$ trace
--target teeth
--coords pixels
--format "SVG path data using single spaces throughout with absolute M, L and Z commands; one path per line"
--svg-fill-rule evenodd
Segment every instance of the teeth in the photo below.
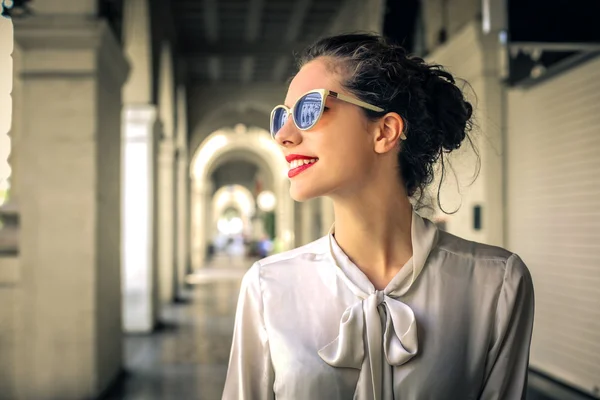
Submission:
M 295 160 L 290 163 L 290 168 L 293 169 L 302 166 L 306 164 L 313 163 L 317 161 L 317 159 L 298 159 L 300 160 Z

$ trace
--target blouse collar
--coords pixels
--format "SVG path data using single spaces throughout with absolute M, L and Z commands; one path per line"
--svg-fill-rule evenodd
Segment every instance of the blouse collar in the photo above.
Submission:
M 422 217 L 413 210 L 411 224 L 411 234 L 413 255 L 382 292 L 393 297 L 398 297 L 404 295 L 412 286 L 420 274 L 432 249 L 436 244 L 438 232 L 437 227 L 430 221 Z M 328 233 L 329 255 L 334 263 L 339 267 L 346 282 L 352 291 L 360 298 L 364 298 L 376 291 L 373 285 L 362 271 L 351 261 L 338 244 L 334 236 L 335 228 L 333 224 Z

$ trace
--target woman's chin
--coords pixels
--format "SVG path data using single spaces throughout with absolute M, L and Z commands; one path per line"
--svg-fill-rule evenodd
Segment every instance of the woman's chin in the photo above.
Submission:
M 293 182 L 290 187 L 290 196 L 294 200 L 298 202 L 302 202 L 307 201 L 320 196 L 321 195 L 319 191 L 315 190 L 315 188 L 305 187 L 298 187 Z

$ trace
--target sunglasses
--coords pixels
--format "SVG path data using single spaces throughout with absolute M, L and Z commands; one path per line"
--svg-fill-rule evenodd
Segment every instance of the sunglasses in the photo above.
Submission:
M 298 99 L 291 109 L 284 105 L 279 105 L 275 107 L 271 113 L 270 124 L 271 135 L 274 139 L 279 131 L 287 121 L 290 114 L 295 125 L 299 130 L 305 131 L 315 126 L 323 114 L 327 97 L 332 97 L 357 106 L 376 112 L 383 112 L 384 109 L 367 103 L 349 96 L 325 89 L 316 89 L 308 92 Z

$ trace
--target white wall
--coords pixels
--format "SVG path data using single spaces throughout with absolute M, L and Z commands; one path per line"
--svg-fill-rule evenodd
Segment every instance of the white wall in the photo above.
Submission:
M 600 142 L 600 57 L 531 88 L 510 90 L 508 98 L 508 227 L 508 248 L 520 254 L 532 273 L 536 295 L 536 313 L 531 352 L 531 365 L 555 378 L 591 394 L 600 387 L 600 262 Z
M 498 245 L 503 245 L 502 158 L 502 133 L 501 106 L 503 89 L 499 81 L 499 69 L 498 48 L 492 36 L 483 36 L 479 24 L 474 21 L 455 34 L 445 45 L 439 47 L 426 58 L 428 62 L 440 64 L 453 74 L 474 108 L 474 128 L 471 134 L 473 141 L 481 156 L 481 171 L 474 183 L 473 178 L 476 171 L 476 154 L 466 140 L 461 149 L 452 153 L 447 158 L 454 170 L 447 168 L 441 194 L 442 206 L 445 211 L 453 211 L 460 207 L 456 214 L 449 216 L 436 212 L 437 217 L 446 220 L 448 231 L 465 238 L 481 242 Z M 482 206 L 482 230 L 475 230 L 473 224 L 473 208 L 476 204 Z M 435 204 L 440 176 L 439 167 L 435 179 L 430 188 Z
M 425 44 L 428 51 L 435 51 L 439 44 L 439 33 L 442 28 L 446 28 L 447 38 L 450 39 L 462 30 L 467 25 L 476 20 L 481 8 L 481 0 L 422 0 L 423 19 L 423 23 L 425 30 Z

